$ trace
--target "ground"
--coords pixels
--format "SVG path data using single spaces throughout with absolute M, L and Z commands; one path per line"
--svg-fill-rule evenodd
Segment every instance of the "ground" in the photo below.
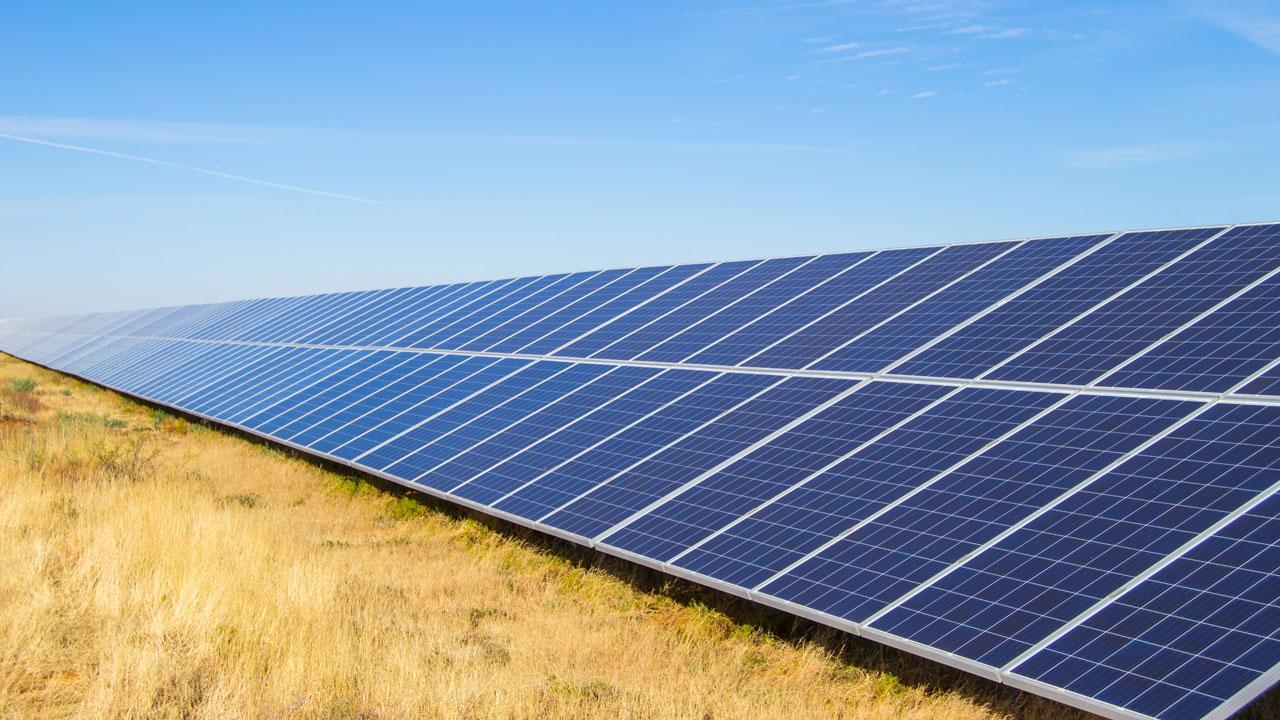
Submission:
M 579 548 L 416 496 L 407 496 L 249 438 L 186 420 L 0 354 L 0 718 L 692 718 L 1032 718 L 1084 717 L 1057 704 Z

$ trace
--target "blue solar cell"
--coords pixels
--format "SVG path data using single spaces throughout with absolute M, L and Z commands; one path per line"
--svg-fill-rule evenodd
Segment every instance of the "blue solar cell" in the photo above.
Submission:
M 585 272 L 566 275 L 549 276 L 540 283 L 531 284 L 517 297 L 512 298 L 501 307 L 485 313 L 481 318 L 436 343 L 436 347 L 452 349 L 464 347 L 472 341 L 498 330 L 506 324 L 532 318 L 536 319 L 548 312 L 547 305 L 571 291 L 595 273 Z
M 478 343 L 474 343 L 471 349 L 514 353 L 563 327 L 567 326 L 599 309 L 603 305 L 638 287 L 670 269 L 669 267 L 648 267 L 628 270 L 617 270 L 603 271 L 580 287 L 582 291 L 562 306 L 522 328 L 481 348 Z
M 558 361 L 541 361 L 528 364 L 467 396 L 458 402 L 430 415 L 419 415 L 405 430 L 357 458 L 362 465 L 381 470 L 397 477 L 412 479 L 436 462 L 427 452 L 440 437 L 461 427 L 490 411 L 530 391 L 571 368 L 572 364 Z
M 462 349 L 474 351 L 485 351 L 502 344 L 511 343 L 513 348 L 517 348 L 574 318 L 603 301 L 602 291 L 634 271 L 621 269 L 590 273 L 578 283 L 538 307 L 495 328 L 467 343 Z
M 315 299 L 305 298 L 300 301 L 287 312 L 269 322 L 257 325 L 237 333 L 236 339 L 260 342 L 293 342 L 305 331 L 341 315 L 373 296 L 377 295 L 378 291 L 340 293 L 319 297 Z
M 1275 430 L 1280 419 L 1280 406 L 1215 405 L 979 554 L 947 576 L 936 592 L 911 607 L 925 615 L 950 613 L 949 619 L 958 623 L 973 621 L 982 633 L 954 627 L 954 635 L 931 640 L 999 667 L 1018 655 L 1275 482 L 1280 470 L 1280 436 Z M 895 619 L 916 634 L 927 632 L 929 617 L 900 615 Z M 968 593 L 968 600 L 942 597 L 946 591 Z M 942 631 L 953 629 L 941 620 L 934 627 Z
M 277 374 L 270 382 L 258 385 L 252 393 L 243 394 L 219 404 L 209 412 L 222 420 L 239 424 L 245 423 L 279 402 L 287 402 L 289 398 L 347 367 L 370 351 L 322 349 L 314 352 L 319 353 L 315 362 L 305 358 L 282 373 Z
M 498 290 L 445 316 L 428 331 L 418 333 L 405 341 L 410 347 L 430 348 L 442 345 L 452 346 L 449 340 L 479 323 L 483 325 L 488 319 L 503 313 L 510 307 L 522 308 L 524 303 L 535 297 L 546 288 L 565 279 L 563 274 L 551 275 L 517 279 Z
M 731 365 L 747 364 L 748 359 L 810 324 L 852 302 L 881 283 L 938 252 L 937 248 L 910 248 L 871 254 L 860 260 L 844 272 L 800 295 L 688 359 L 692 363 Z
M 363 354 L 340 372 L 330 376 L 313 386 L 261 412 L 256 416 L 247 420 L 244 424 L 260 432 L 283 437 L 287 436 L 286 429 L 298 423 L 309 425 L 314 413 L 331 411 L 331 405 L 355 389 L 363 387 L 365 383 L 402 364 L 410 357 L 412 353 L 398 353 L 391 351 L 371 351 Z
M 494 436 L 511 434 L 513 427 L 523 427 L 551 417 L 563 422 L 573 411 L 569 407 L 581 408 L 601 399 L 603 390 L 611 385 L 603 377 L 616 374 L 619 368 L 593 364 L 571 366 L 503 403 L 494 406 L 483 414 L 453 430 L 442 434 L 420 450 L 396 463 L 387 471 L 422 485 L 444 489 L 464 480 L 450 481 L 459 454 L 471 454 L 477 446 L 487 445 Z M 446 421 L 446 414 L 437 419 Z
M 468 484 L 478 486 L 480 491 L 457 489 L 467 497 L 474 498 L 484 493 L 494 493 L 499 498 L 491 503 L 498 509 L 529 519 L 536 519 L 550 512 L 591 486 L 587 485 L 576 491 L 566 489 L 560 484 L 572 476 L 571 472 L 561 473 L 561 468 L 626 433 L 639 435 L 645 432 L 644 421 L 719 377 L 709 371 L 667 370 L 631 391 L 621 394 L 574 422 L 566 425 L 496 465 L 475 474 Z M 553 486 L 538 483 L 545 475 Z
M 553 354 L 569 357 L 590 357 L 616 342 L 681 306 L 733 279 L 757 265 L 759 261 L 742 261 L 715 265 L 641 304 L 625 310 L 605 324 L 558 350 Z
M 1276 367 L 1264 373 L 1244 387 L 1239 392 L 1248 394 L 1267 395 L 1280 395 L 1280 367 Z
M 79 363 L 80 367 L 79 372 L 92 374 L 96 377 L 101 377 L 107 382 L 107 377 L 146 362 L 156 352 L 161 352 L 165 346 L 174 341 L 160 340 L 137 340 L 131 339 L 115 347 L 103 348 L 99 353 L 94 353 Z M 53 347 L 49 345 L 49 352 L 55 355 L 60 353 Z
M 821 288 L 855 265 L 866 260 L 869 253 L 854 253 L 821 256 L 758 288 L 735 303 L 714 309 L 682 331 L 661 343 L 639 359 L 648 360 L 682 361 L 705 350 L 710 346 L 783 306 L 799 299 L 802 293 L 818 294 L 809 301 L 816 304 L 817 297 L 829 296 L 830 286 L 824 294 Z M 718 364 L 728 364 L 725 359 L 717 360 Z
M 510 359 L 471 358 L 391 401 L 372 415 L 361 420 L 359 427 L 351 429 L 356 433 L 328 450 L 329 454 L 347 460 L 354 460 L 412 427 L 422 420 L 429 418 L 512 373 L 528 365 L 530 361 Z
M 850 304 L 793 334 L 778 344 L 744 361 L 743 365 L 780 368 L 805 368 L 820 360 L 853 337 L 1000 254 L 1014 247 L 1011 242 L 953 246 L 945 249 L 906 272 L 886 282 Z
M 500 304 L 509 296 L 520 291 L 539 277 L 522 278 L 493 281 L 479 285 L 465 296 L 450 304 L 439 312 L 411 323 L 394 337 L 384 340 L 380 338 L 378 343 L 402 347 L 428 347 L 434 337 L 442 333 L 456 331 L 457 325 Z
M 260 317 L 271 312 L 271 309 L 279 303 L 281 299 L 271 298 L 265 298 L 235 303 L 230 303 L 225 313 L 212 321 L 190 330 L 184 336 L 193 339 L 222 339 L 221 334 L 223 328 L 229 327 L 250 317 Z
M 438 294 L 444 286 L 427 286 L 429 287 L 400 288 L 373 302 L 368 303 L 353 312 L 342 317 L 327 325 L 316 328 L 303 334 L 299 339 L 299 343 L 345 345 L 351 336 L 378 325 L 398 312 L 410 307 L 420 307 L 424 300 Z
M 415 307 L 396 313 L 376 327 L 366 328 L 347 339 L 348 344 L 361 345 L 406 347 L 405 339 L 417 333 L 424 332 L 447 315 L 493 292 L 507 283 L 504 279 L 457 284 L 420 307 Z
M 1022 354 L 987 375 L 993 379 L 1056 383 L 1083 384 L 1094 380 L 1149 345 L 1156 342 L 1242 288 L 1280 266 L 1280 225 L 1265 233 L 1267 227 L 1234 229 L 1164 270 Z
M 680 285 L 697 277 L 711 266 L 706 264 L 651 268 L 642 268 L 630 277 L 620 293 L 602 293 L 599 304 L 560 326 L 543 334 L 522 346 L 509 348 L 503 351 L 531 354 L 548 354 L 557 353 L 565 346 L 609 323 L 619 316 L 644 305 L 655 298 Z
M 894 368 L 894 372 L 912 375 L 970 378 L 976 377 L 1105 299 L 1223 230 L 1218 228 L 1128 233 L 1114 240 L 1066 270 L 939 342 L 909 361 Z
M 183 407 L 198 413 L 204 413 L 221 402 L 238 396 L 244 392 L 250 392 L 260 385 L 268 382 L 277 375 L 296 367 L 294 363 L 305 359 L 317 360 L 322 356 L 318 350 L 304 348 L 272 346 L 270 351 L 255 356 L 250 362 L 207 383 L 193 392 L 179 399 Z
M 928 543 L 949 548 L 929 556 L 952 560 L 974 550 L 1105 468 L 1202 406 L 1198 403 L 1144 398 L 1080 396 L 993 448 L 931 488 L 918 502 L 924 509 L 913 514 L 913 527 L 921 528 L 932 519 L 926 535 Z M 999 668 L 1028 646 L 1010 638 L 1040 639 L 1058 625 L 1046 625 L 1033 609 L 1055 594 L 1026 574 L 1029 566 L 1016 565 L 999 577 L 971 569 L 982 564 L 982 554 L 975 561 L 948 575 L 870 624 L 876 628 L 930 645 Z
M 610 478 L 656 454 L 666 447 L 712 422 L 735 407 L 781 382 L 781 378 L 759 374 L 727 373 L 703 384 L 695 378 L 696 387 L 693 391 L 679 396 L 656 411 L 555 468 L 553 472 L 538 476 L 530 483 L 513 494 L 509 500 L 543 505 L 547 508 L 537 515 L 526 515 L 538 519 L 549 515 Z
M 542 520 L 547 524 L 587 537 L 597 536 L 641 509 L 760 440 L 856 385 L 853 381 L 793 376 L 717 418 L 715 422 L 687 435 L 655 455 L 613 477 Z
M 372 394 L 396 379 L 405 375 L 423 363 L 423 355 L 416 353 L 398 353 L 392 352 L 360 372 L 347 374 L 323 390 L 312 395 L 314 399 L 290 413 L 288 419 L 282 418 L 274 422 L 270 433 L 281 438 L 290 438 L 330 418 L 359 400 Z
M 151 392 L 151 396 L 159 401 L 193 408 L 198 398 L 205 397 L 208 392 L 215 392 L 229 384 L 247 378 L 253 373 L 262 371 L 262 364 L 276 358 L 286 357 L 285 351 L 290 349 L 276 346 L 259 346 L 229 345 L 228 352 L 215 355 L 213 364 L 206 367 L 198 367 Z
M 408 296 L 412 296 L 418 288 L 395 288 L 376 292 L 351 303 L 328 317 L 321 318 L 307 327 L 299 330 L 289 341 L 301 344 L 340 344 L 333 339 L 332 333 L 339 333 L 350 324 L 368 325 L 374 317 L 390 308 L 394 308 Z
M 129 340 L 117 347 L 103 348 L 76 364 L 84 370 L 94 373 L 103 383 L 132 389 L 152 373 L 161 372 L 182 356 L 182 348 L 191 346 L 172 340 L 147 340 L 141 341 Z
M 854 372 L 877 372 L 979 312 L 1040 278 L 1107 239 L 1109 234 L 1029 241 L 861 336 L 815 365 L 814 368 Z
M 888 428 L 904 420 L 954 388 L 933 385 L 871 382 L 799 425 L 632 522 L 602 538 L 606 544 L 660 560 L 667 561 L 807 477 L 832 464 Z
M 944 396 L 942 401 L 897 429 L 757 511 L 753 515 L 677 560 L 676 565 L 749 588 L 758 586 L 896 500 L 969 457 L 973 453 L 1062 397 L 1054 394 L 966 388 Z M 780 582 L 765 591 L 778 592 L 787 584 Z
M 1016 667 L 1013 672 L 1156 718 L 1177 720 L 1203 717 L 1226 702 L 1280 663 L 1280 639 L 1275 632 L 1280 620 L 1280 500 L 1274 496 L 1217 533 Z
M 761 588 L 765 593 L 803 604 L 831 615 L 856 622 L 864 620 L 949 563 L 955 547 L 943 537 L 942 541 L 932 532 L 938 517 L 930 514 L 932 508 L 925 499 L 931 495 L 925 481 L 940 481 L 948 476 L 938 474 L 972 458 L 984 443 L 1011 431 L 1060 398 L 1016 391 L 985 391 L 992 394 L 968 398 L 985 409 L 937 440 L 935 445 L 903 456 L 899 462 L 936 471 L 932 473 L 902 473 L 918 481 L 911 487 L 900 488 L 891 506 L 884 507 L 879 515 L 867 515 L 857 524 L 844 530 L 831 544 Z M 949 454 L 951 462 L 945 465 L 937 462 Z
M 455 494 L 479 502 L 491 502 L 506 493 L 497 481 L 500 475 L 485 472 L 551 434 L 571 425 L 640 385 L 662 371 L 654 368 L 618 367 L 594 382 L 549 404 L 451 459 L 447 463 L 432 470 L 417 481 L 450 491 Z
M 769 288 L 775 281 L 788 276 L 814 260 L 810 257 L 769 260 L 758 265 L 597 353 L 596 357 L 633 358 L 658 362 L 676 362 L 700 348 L 675 341 L 675 337 L 720 310 L 733 307 L 758 291 Z
M 472 372 L 475 367 L 483 367 L 493 363 L 494 359 L 414 353 L 410 360 L 394 376 L 327 416 L 317 419 L 309 427 L 281 437 L 294 443 L 307 446 L 317 451 L 328 453 L 364 431 L 365 427 L 376 426 L 406 409 L 407 397 L 426 393 L 428 385 L 442 389 Z M 466 369 L 453 371 L 452 380 L 446 373 L 462 365 L 467 365 Z
M 1216 392 L 1227 392 L 1280 356 L 1280 280 L 1272 278 L 1142 355 L 1101 381 L 1099 385 L 1115 387 L 1137 387 Z
M 284 335 L 298 327 L 309 327 L 316 317 L 332 317 L 331 312 L 365 295 L 367 291 L 360 292 L 332 293 L 307 297 L 294 298 L 278 312 L 257 322 L 247 323 L 235 329 L 228 337 L 233 340 L 266 342 L 277 336 Z

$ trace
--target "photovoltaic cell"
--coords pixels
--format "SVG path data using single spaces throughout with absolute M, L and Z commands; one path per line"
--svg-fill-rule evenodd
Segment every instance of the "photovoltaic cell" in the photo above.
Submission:
M 897 374 L 968 378 L 976 377 L 1116 293 L 1223 230 L 1219 227 L 1189 230 L 1140 232 L 1123 235 L 1067 270 L 1042 283 L 1032 290 L 1008 302 L 980 320 L 949 336 L 919 355 L 894 369 Z
M 713 290 L 757 265 L 758 261 L 745 261 L 719 264 L 708 268 L 660 294 L 656 295 L 643 304 L 636 305 L 610 319 L 602 326 L 594 329 L 564 347 L 555 350 L 556 355 L 581 358 L 590 357 L 682 306 Z
M 514 487 L 498 479 L 504 475 L 486 472 L 558 430 L 566 428 L 619 397 L 623 397 L 662 371 L 653 368 L 617 367 L 610 373 L 547 406 L 480 444 L 453 458 L 446 464 L 430 472 L 428 477 L 419 480 L 477 502 L 488 503 L 497 499 Z
M 545 520 L 549 524 L 589 537 L 602 533 L 627 517 L 714 467 L 722 460 L 748 448 L 771 433 L 847 390 L 855 383 L 844 380 L 809 378 L 790 378 L 717 419 L 715 423 L 691 433 L 650 458 L 605 482 Z
M 1177 720 L 1203 717 L 1280 664 L 1280 639 L 1275 631 L 1280 612 L 1280 498 L 1272 497 L 1122 596 L 1016 668 L 1017 674 L 1157 718 Z
M 485 492 L 498 498 L 490 503 L 494 508 L 535 521 L 569 502 L 609 476 L 609 469 L 622 470 L 628 463 L 644 457 L 710 419 L 727 407 L 775 379 L 764 376 L 721 375 L 702 371 L 668 370 L 640 387 L 613 400 L 583 418 L 582 422 L 567 426 L 474 477 L 459 493 L 472 499 Z
M 802 329 L 772 348 L 748 359 L 744 364 L 758 367 L 803 368 L 810 366 L 855 336 L 1003 252 L 1014 247 L 1009 242 L 949 247 L 926 260 L 908 272 L 891 279 L 850 304 Z
M 666 340 L 641 357 L 642 360 L 682 361 L 703 351 L 711 345 L 798 298 L 801 293 L 816 290 L 867 257 L 866 253 L 822 256 L 795 268 L 770 283 L 762 285 L 736 302 L 716 309 Z
M 814 368 L 855 372 L 877 372 L 958 324 L 1097 245 L 1109 236 L 1095 235 L 1040 240 L 1025 243 L 893 318 L 876 327 L 816 364 Z
M 641 278 L 642 282 L 625 288 L 623 293 L 615 295 L 611 293 L 602 298 L 603 302 L 571 320 L 518 348 L 509 348 L 504 351 L 531 354 L 542 354 L 557 353 L 580 337 L 584 337 L 600 327 L 609 323 L 618 317 L 645 307 L 652 300 L 702 275 L 711 266 L 707 264 L 697 264 L 648 269 L 651 273 Z
M 978 457 L 931 488 L 921 501 L 937 519 L 936 532 L 939 538 L 952 538 L 957 550 L 970 551 L 1038 511 L 1198 408 L 1200 403 L 1133 397 L 1079 396 Z M 985 572 L 977 570 L 989 556 L 984 553 L 872 623 L 873 627 L 999 668 L 1060 624 L 1046 622 L 1035 610 L 1054 601 L 1055 594 L 1073 592 L 1071 587 L 1053 589 L 1052 575 L 1039 577 L 1036 571 L 1045 569 L 1024 558 L 1005 557 L 1017 566 L 992 566 Z
M 805 477 L 833 463 L 863 443 L 910 416 L 949 389 L 923 384 L 891 383 L 869 383 L 798 426 L 656 508 L 629 525 L 602 538 L 604 543 L 656 559 L 668 560 L 765 501 L 771 499 Z
M 1064 329 L 1044 342 L 1016 357 L 986 376 L 994 379 L 1073 384 L 1085 384 L 1192 320 L 1198 315 L 1280 266 L 1280 243 L 1274 235 L 1250 230 L 1230 231 Z
M 1280 406 L 1216 405 L 964 564 L 938 590 L 911 607 L 926 615 L 945 615 L 954 622 L 973 621 L 992 630 L 976 634 L 962 629 L 939 641 L 995 666 L 1003 665 L 1240 506 L 1277 482 L 1280 465 L 1280 434 L 1275 433 L 1274 421 L 1280 420 Z M 952 609 L 956 599 L 939 597 L 947 591 L 972 593 L 961 609 Z M 902 614 L 897 621 L 918 629 L 931 620 Z M 944 620 L 934 626 L 940 630 L 951 629 Z
M 688 362 L 700 364 L 737 365 L 745 364 L 749 358 L 850 302 L 855 300 L 881 283 L 937 252 L 936 249 L 914 248 L 877 253 L 857 262 L 847 270 L 747 324 L 734 333 L 688 359 Z
M 1138 357 L 1101 381 L 1103 386 L 1226 392 L 1280 356 L 1280 280 L 1273 277 Z

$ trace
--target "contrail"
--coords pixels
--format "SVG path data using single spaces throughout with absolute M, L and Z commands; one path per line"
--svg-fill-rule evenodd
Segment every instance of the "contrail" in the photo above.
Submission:
M 104 150 L 54 142 L 19 136 L 4 133 L 0 133 L 0 138 L 21 142 L 124 159 L 179 169 L 252 184 L 314 195 L 336 198 L 371 204 L 384 204 L 379 201 L 365 198 L 290 185 L 225 173 L 181 164 Z

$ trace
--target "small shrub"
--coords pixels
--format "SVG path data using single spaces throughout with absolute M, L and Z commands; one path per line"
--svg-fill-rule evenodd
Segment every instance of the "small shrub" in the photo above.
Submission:
M 151 478 L 156 471 L 159 450 L 148 443 L 144 437 L 135 437 L 121 443 L 110 445 L 100 443 L 94 446 L 91 455 L 97 470 L 108 479 L 136 482 Z
M 222 505 L 237 505 L 247 508 L 256 508 L 261 502 L 261 496 L 249 493 L 250 494 L 236 494 L 224 496 L 221 500 Z
M 10 404 L 22 411 L 28 413 L 34 413 L 44 407 L 35 393 L 37 385 L 36 381 L 30 378 L 20 378 L 11 381 L 3 388 L 2 397 Z
M 421 516 L 425 512 L 423 507 L 420 503 L 409 497 L 399 497 L 389 503 L 387 510 L 388 516 L 396 520 L 406 520 Z

